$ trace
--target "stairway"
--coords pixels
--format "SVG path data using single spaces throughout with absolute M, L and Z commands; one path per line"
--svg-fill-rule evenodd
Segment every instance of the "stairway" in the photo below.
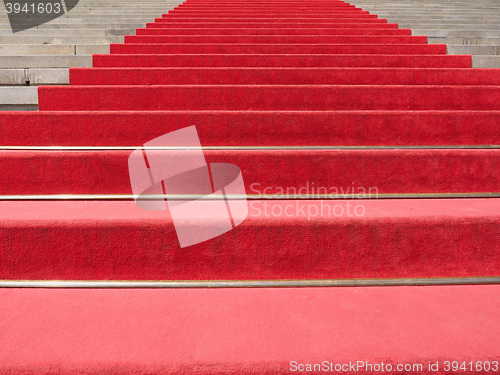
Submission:
M 446 48 L 341 0 L 294 1 L 188 0 L 110 48 L 110 53 L 93 55 L 93 67 L 70 68 L 69 86 L 39 86 L 39 112 L 0 112 L 0 194 L 0 306 L 0 372 L 14 374 L 266 374 L 340 372 L 351 374 L 389 373 L 430 374 L 457 372 L 487 374 L 498 371 L 500 356 L 500 176 L 497 171 L 500 160 L 500 70 L 471 68 L 471 55 L 446 55 Z M 198 149 L 145 145 L 152 140 L 195 124 L 207 164 L 230 163 L 239 167 L 245 182 L 248 218 L 221 236 L 184 248 L 180 247 L 174 213 L 141 209 L 135 204 L 129 175 L 130 155 L 136 148 L 143 151 L 149 173 L 155 173 L 153 162 Z M 208 209 L 188 218 L 188 226 L 210 230 L 219 219 Z M 225 207 L 245 203 L 244 197 L 224 193 Z M 210 192 L 218 190 L 214 176 Z M 175 202 L 188 199 L 166 195 Z
M 429 43 L 447 43 L 449 54 L 473 54 L 473 67 L 488 68 L 500 68 L 500 4 L 494 0 L 469 1 L 465 0 L 442 1 L 428 0 L 356 0 L 354 5 L 375 13 L 391 22 L 396 22 L 402 27 L 412 29 L 412 35 L 424 35 L 428 36 Z
M 92 53 L 109 53 L 109 43 L 122 43 L 125 35 L 134 33 L 136 28 L 143 27 L 160 13 L 178 5 L 179 1 L 150 0 L 146 2 L 125 0 L 120 2 L 103 0 L 80 0 L 74 8 L 60 17 L 36 27 L 14 33 L 12 31 L 4 4 L 0 5 L 0 110 L 38 110 L 37 85 L 69 84 L 69 67 L 92 67 Z

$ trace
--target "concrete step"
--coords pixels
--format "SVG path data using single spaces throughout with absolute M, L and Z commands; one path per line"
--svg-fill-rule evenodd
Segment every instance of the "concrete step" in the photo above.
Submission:
M 6 111 L 15 110 L 38 110 L 38 104 L 37 87 L 4 87 L 0 86 L 0 110 Z
M 438 27 L 441 25 L 445 26 L 450 25 L 458 25 L 459 27 L 463 27 L 463 25 L 476 25 L 480 26 L 482 25 L 494 27 L 498 25 L 496 21 L 486 21 L 486 20 L 482 22 L 473 20 L 463 20 L 465 19 L 460 20 L 444 19 L 438 21 L 430 19 L 414 19 L 412 20 L 402 20 L 399 24 L 424 25 L 433 24 Z
M 25 56 L 0 56 L 0 69 L 11 68 L 9 69 L 30 68 L 57 68 L 80 67 L 92 67 L 92 56 L 88 55 L 51 55 L 31 56 L 27 55 Z
M 496 46 L 500 45 L 500 37 L 496 38 L 485 38 L 477 37 L 479 38 L 469 37 L 462 37 L 464 38 L 456 37 L 442 37 L 428 36 L 428 43 L 435 44 L 452 44 L 475 45 L 491 45 Z
M 412 29 L 412 35 L 427 35 L 429 44 L 448 44 L 448 54 L 473 54 L 473 67 L 495 68 L 500 66 L 498 56 L 500 49 L 500 6 L 498 2 L 490 1 L 471 2 L 465 1 L 407 0 L 403 1 L 391 0 L 354 0 L 350 3 L 376 14 L 381 18 L 385 18 L 390 22 L 399 23 L 400 27 Z
M 114 17 L 111 19 L 108 17 L 96 17 L 92 16 L 86 17 L 71 18 L 65 17 L 58 18 L 46 24 L 69 24 L 67 23 L 82 25 L 89 24 L 102 23 L 106 23 L 111 26 L 114 23 L 135 23 L 139 22 L 141 23 L 152 22 L 155 17 L 146 17 L 139 15 L 136 17 L 132 17 L 128 16 L 124 17 Z M 0 24 L 9 25 L 8 20 L 0 20 Z
M 109 45 L 93 44 L 81 44 L 83 45 L 69 44 L 66 45 L 62 44 L 5 44 L 0 46 L 0 56 L 6 56 L 43 55 L 80 55 L 103 54 L 109 53 L 110 49 Z
M 105 29 L 90 29 L 88 30 L 84 29 L 62 30 L 47 30 L 33 29 L 29 29 L 22 31 L 13 34 L 11 30 L 5 29 L 0 29 L 0 37 L 8 36 L 17 38 L 27 36 L 45 36 L 43 37 L 52 36 L 105 36 Z
M 500 55 L 500 47 L 493 45 L 459 45 L 449 44 L 447 47 L 447 53 L 455 55 L 465 54 L 476 55 Z
M 114 15 L 122 16 L 126 15 L 132 17 L 139 15 L 144 16 L 157 16 L 160 14 L 167 14 L 169 10 L 169 6 L 156 9 L 144 9 L 140 10 L 128 9 L 101 10 L 81 11 L 72 11 L 63 14 L 58 18 L 92 17 L 90 16 L 116 16 Z M 35 16 L 29 14 L 23 14 L 24 18 L 28 19 Z M 8 17 L 4 16 L 0 18 L 1 19 L 8 19 Z
M 27 81 L 30 85 L 35 86 L 43 84 L 69 84 L 69 68 L 53 68 L 45 69 L 29 68 L 31 69 L 26 69 Z
M 476 55 L 474 56 L 473 57 L 473 67 L 478 68 L 500 68 L 500 56 L 498 55 L 494 56 L 490 55 Z
M 121 36 L 96 36 L 92 37 L 78 36 L 17 36 L 0 36 L 0 44 L 100 44 L 123 43 L 125 37 Z
M 93 29 L 117 29 L 134 28 L 144 27 L 144 23 L 118 23 L 108 22 L 106 23 L 78 24 L 68 23 L 63 24 L 63 23 L 58 24 L 52 23 L 47 23 L 39 26 L 35 29 L 42 30 L 58 30 L 62 29 L 66 30 L 79 29 L 84 29 L 88 30 Z
M 139 18 L 145 18 L 149 19 L 160 16 L 157 12 L 145 13 L 122 13 L 116 12 L 109 14 L 76 14 L 68 13 L 57 18 L 51 22 L 66 20 L 89 20 L 98 19 L 100 20 L 112 18 L 116 20 L 117 19 L 129 19 L 131 20 Z M 8 18 L 7 17 L 3 18 L 0 18 L 0 21 L 4 22 L 8 22 Z M 29 21 L 30 17 L 27 17 L 25 19 Z
M 74 44 L 63 45 L 45 44 L 47 45 L 39 44 L 4 44 L 0 46 L 0 56 L 12 55 L 16 56 L 21 55 L 75 55 L 76 53 L 76 49 Z
M 31 86 L 57 84 L 69 84 L 69 68 L 29 68 L 27 69 L 0 69 L 0 86 Z
M 24 36 L 41 36 L 45 37 L 52 36 L 73 36 L 77 37 L 98 36 L 115 36 L 134 35 L 136 28 L 129 28 L 131 27 L 121 28 L 107 27 L 102 29 L 71 29 L 67 30 L 55 29 L 30 29 L 13 34 L 11 30 L 5 29 L 0 29 L 0 37 L 8 36 L 18 38 Z
M 429 29 L 425 29 L 413 27 L 412 30 L 412 35 L 425 35 L 429 36 L 450 37 L 478 38 L 500 38 L 500 30 L 488 30 L 466 29 Z
M 399 23 L 399 28 L 422 29 L 436 29 L 459 30 L 469 29 L 473 28 L 475 30 L 493 30 L 500 31 L 500 24 L 494 23 L 481 23 L 483 24 L 475 23 L 466 23 L 462 22 L 446 23 L 437 23 L 434 21 L 429 21 L 428 23 L 424 22 L 420 22 L 410 23 L 412 22 L 404 23 Z
M 62 16 L 45 24 L 14 34 L 12 32 L 8 17 L 3 11 L 0 15 L 0 86 L 12 85 L 18 87 L 2 87 L 0 98 L 0 109 L 32 110 L 37 108 L 36 87 L 22 87 L 28 85 L 34 86 L 42 84 L 67 84 L 69 80 L 69 67 L 89 67 L 92 63 L 91 54 L 106 54 L 110 52 L 109 43 L 123 43 L 123 35 L 135 35 L 135 29 L 141 27 L 177 6 L 179 1 L 150 1 L 141 4 L 136 0 L 125 0 L 118 3 L 114 1 L 93 1 L 81 0 L 73 10 Z

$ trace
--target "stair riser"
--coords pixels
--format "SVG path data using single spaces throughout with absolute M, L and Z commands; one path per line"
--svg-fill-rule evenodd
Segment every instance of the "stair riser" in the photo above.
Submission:
M 426 45 L 422 44 L 414 45 L 330 45 L 326 44 L 322 45 L 270 44 L 271 45 L 259 44 L 242 45 L 234 44 L 200 44 L 196 45 L 190 44 L 111 44 L 111 54 L 192 54 L 196 53 L 203 54 L 406 54 L 404 55 L 413 54 L 446 54 L 447 49 L 446 45 Z
M 188 36 L 159 36 L 134 35 L 130 36 L 125 36 L 125 43 L 229 43 L 252 44 L 279 44 L 288 43 L 299 44 L 304 43 L 325 44 L 427 44 L 427 37 L 423 36 L 372 36 L 368 35 L 352 36 L 347 35 L 303 36 L 257 36 L 222 36 L 212 35 L 198 36 L 194 35 Z
M 294 189 L 297 193 L 301 187 L 312 185 L 324 190 L 310 190 L 308 194 L 330 194 L 337 189 L 339 194 L 345 191 L 370 192 L 369 197 L 378 198 L 380 194 L 430 194 L 453 193 L 500 193 L 500 179 L 496 168 L 500 163 L 500 150 L 486 150 L 275 150 L 237 150 L 225 151 L 205 150 L 206 162 L 232 162 L 241 168 L 248 194 L 277 194 L 283 196 L 281 189 Z M 73 194 L 132 194 L 127 160 L 132 151 L 0 151 L 0 195 Z M 190 157 L 190 151 L 158 151 L 151 151 L 156 157 L 166 159 Z
M 382 278 L 497 276 L 500 263 L 498 247 L 499 200 L 449 201 L 412 200 L 392 202 L 349 201 L 311 202 L 305 201 L 249 202 L 249 217 L 232 231 L 206 242 L 181 249 L 168 211 L 147 211 L 137 208 L 133 202 L 1 202 L 0 240 L 9 249 L 0 253 L 0 279 L 37 280 L 200 280 Z M 347 216 L 349 203 L 352 216 L 357 206 L 363 205 L 365 214 L 363 219 Z M 208 227 L 214 218 L 200 214 Z M 335 209 L 339 217 L 328 217 Z M 313 213 L 322 208 L 323 214 Z M 364 211 L 357 207 L 358 214 Z M 341 206 L 345 214 L 341 216 Z
M 223 29 L 146 29 L 140 28 L 136 30 L 136 35 L 144 35 L 148 36 L 163 35 L 200 35 L 217 36 L 264 35 L 284 35 L 288 36 L 305 35 L 386 35 L 411 35 L 411 30 L 407 29 L 390 29 L 364 28 L 358 29 L 352 28 L 342 29 L 340 28 L 330 29 L 267 29 L 261 30 L 236 28 L 232 29 L 227 28 Z
M 251 111 L 229 112 L 187 112 L 87 112 L 79 113 L 57 112 L 6 112 L 0 113 L 0 144 L 7 146 L 40 146 L 49 145 L 72 146 L 121 146 L 136 147 L 162 135 L 195 124 L 203 144 L 209 146 L 387 146 L 432 145 L 436 146 L 451 145 L 500 145 L 500 135 L 498 119 L 500 115 L 499 111 L 464 112 L 460 111 L 412 112 L 377 111 L 373 112 L 298 112 L 257 112 Z
M 359 8 L 323 9 L 310 9 L 306 10 L 286 9 L 281 9 L 281 10 L 274 8 L 275 9 L 265 10 L 260 9 L 252 10 L 233 9 L 215 10 L 179 9 L 170 10 L 168 14 L 163 14 L 161 18 L 182 17 L 199 16 L 210 17 L 208 16 L 222 17 L 226 16 L 231 17 L 235 15 L 239 17 L 259 17 L 257 16 L 274 17 L 301 16 L 310 16 L 315 17 L 320 16 L 324 16 L 328 17 L 333 16 L 341 16 L 345 15 L 348 17 L 353 16 L 365 16 L 370 14 L 370 13 Z
M 320 19 L 327 19 L 331 21 L 338 19 L 347 19 L 351 18 L 361 20 L 378 18 L 377 15 L 356 12 L 350 13 L 327 14 L 317 13 L 310 13 L 306 14 L 300 13 L 295 14 L 291 13 L 287 14 L 275 14 L 275 15 L 263 13 L 264 14 L 242 14 L 238 12 L 229 14 L 220 14 L 208 16 L 205 13 L 201 12 L 200 13 L 174 14 L 169 15 L 163 18 L 168 21 L 175 19 L 181 20 L 194 19 L 206 19 L 212 21 L 222 19 L 248 19 L 252 20 L 257 19 L 274 19 L 278 18 L 285 19 L 292 19 L 296 20 L 301 19 L 309 19 L 313 20 Z
M 363 11 L 359 8 L 347 8 L 349 9 L 337 10 L 311 9 L 312 10 L 295 10 L 293 9 L 282 11 L 276 9 L 272 10 L 252 10 L 248 11 L 236 9 L 234 10 L 213 10 L 209 11 L 205 10 L 173 10 L 168 13 L 163 15 L 163 18 L 178 17 L 204 16 L 205 17 L 213 16 L 218 17 L 230 17 L 234 16 L 241 17 L 256 17 L 260 16 L 271 17 L 286 17 L 293 16 L 291 17 L 300 16 L 298 17 L 309 16 L 315 17 L 322 16 L 328 17 L 333 16 L 352 16 L 350 15 L 362 16 L 369 15 L 369 11 Z
M 219 12 L 223 13 L 230 12 L 238 12 L 258 14 L 279 12 L 284 10 L 284 6 L 268 5 L 258 5 L 254 6 L 250 5 L 234 5 L 230 6 L 226 5 L 216 5 L 208 7 L 206 6 L 194 5 L 192 6 L 181 6 L 174 8 L 164 15 L 165 18 L 172 14 L 180 11 L 184 13 L 189 12 L 203 12 L 212 13 Z M 324 12 L 328 13 L 335 12 L 361 11 L 364 9 L 354 6 L 338 6 L 316 5 L 312 7 L 304 7 L 306 6 L 295 4 L 297 5 L 287 5 L 285 13 L 288 12 L 306 13 L 315 12 Z
M 222 84 L 316 84 L 367 85 L 375 83 L 382 85 L 500 85 L 500 70 L 488 69 L 422 69 L 358 68 L 287 68 L 150 68 L 71 68 L 70 73 L 70 81 L 72 85 L 152 85 L 185 84 L 209 84 L 213 85 Z
M 250 28 L 254 30 L 273 28 L 328 28 L 332 29 L 343 28 L 384 28 L 397 29 L 398 25 L 393 23 L 389 24 L 389 23 L 380 22 L 380 20 L 370 20 L 363 22 L 355 22 L 329 23 L 328 22 L 318 23 L 311 22 L 305 23 L 298 23 L 280 22 L 278 18 L 276 21 L 266 23 L 248 22 L 164 22 L 147 23 L 146 28 L 158 29 L 173 28 L 191 28 L 195 29 L 214 28 L 218 29 L 223 28 Z
M 332 55 L 326 54 L 310 54 L 306 55 L 298 54 L 264 54 L 260 55 L 244 54 L 194 54 L 144 55 L 115 54 L 111 55 L 93 55 L 93 67 L 267 67 L 271 68 L 288 67 L 388 67 L 400 68 L 405 67 L 470 68 L 472 63 L 472 56 L 422 55 L 395 55 L 389 54 L 385 55 L 357 54 Z
M 280 10 L 295 8 L 305 9 L 306 10 L 322 8 L 329 9 L 347 9 L 358 8 L 354 5 L 345 3 L 321 2 L 314 3 L 312 2 L 306 4 L 298 2 L 282 3 L 278 2 L 274 3 L 257 2 L 247 3 L 242 2 L 238 3 L 222 3 L 213 2 L 209 3 L 182 3 L 172 8 L 172 10 L 201 9 L 211 10 L 216 9 L 228 9 L 233 8 L 255 10 L 273 8 Z
M 238 86 L 91 86 L 56 87 L 44 86 L 39 87 L 39 110 L 246 110 L 250 109 L 257 110 L 433 110 L 500 110 L 500 88 L 493 86 L 334 86 L 258 86 L 242 85 Z
M 172 17 L 168 18 L 155 18 L 155 23 L 169 25 L 188 23 L 195 23 L 201 26 L 202 24 L 209 23 L 224 24 L 228 23 L 253 24 L 270 27 L 269 26 L 280 24 L 290 27 L 306 23 L 310 27 L 316 25 L 324 25 L 327 27 L 333 23 L 339 24 L 348 23 L 358 24 L 362 23 L 387 24 L 387 20 L 372 17 L 359 19 L 360 18 L 340 18 L 335 20 L 335 22 L 328 18 L 315 19 L 309 18 L 304 18 L 294 19 L 282 17 L 278 18 L 268 18 L 264 17 L 258 18 L 216 18 L 218 19 L 210 18 L 175 18 Z

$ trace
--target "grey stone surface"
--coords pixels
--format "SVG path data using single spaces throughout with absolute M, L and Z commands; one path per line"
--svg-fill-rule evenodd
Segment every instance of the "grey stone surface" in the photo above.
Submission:
M 0 69 L 0 85 L 25 85 L 26 83 L 26 76 L 25 69 L 21 69 L 17 68 L 19 69 Z
M 57 68 L 80 67 L 90 67 L 92 63 L 92 57 L 87 55 L 78 55 L 80 56 L 72 55 L 69 56 L 65 55 L 45 55 L 41 56 L 0 56 L 0 69 L 7 68 L 13 69 L 18 68 L 22 68 L 26 69 L 31 68 Z
M 448 54 L 453 54 L 455 55 L 460 54 L 483 55 L 497 55 L 499 50 L 498 46 L 490 45 L 462 45 L 448 44 Z
M 489 55 L 476 55 L 474 56 L 473 57 L 473 67 L 484 68 L 500 68 L 500 56 L 496 55 L 495 56 Z
M 56 45 L 30 44 L 0 44 L 0 56 L 6 56 L 29 55 L 75 55 L 75 45 Z
M 38 101 L 37 92 L 37 87 L 25 86 L 27 87 L 20 86 L 18 87 L 0 87 L 0 99 L 1 97 L 0 105 L 37 105 Z
M 37 111 L 38 109 L 38 104 L 34 105 L 21 105 L 23 104 L 6 105 L 0 104 L 0 111 Z
M 100 44 L 123 43 L 124 39 L 122 36 L 118 37 L 114 36 L 70 36 L 66 35 L 54 36 L 45 36 L 41 35 L 33 36 L 19 36 L 0 36 L 0 44 Z
M 85 44 L 77 44 L 79 45 L 75 45 L 76 51 L 76 55 L 83 55 L 102 54 L 106 54 L 110 53 L 110 48 L 109 44 L 90 44 L 92 45 Z
M 477 1 L 461 0 L 450 1 L 446 0 L 353 0 L 348 2 L 376 14 L 392 23 L 398 23 L 401 28 L 411 28 L 413 35 L 428 35 L 428 42 L 434 44 L 448 44 L 448 54 L 473 54 L 473 67 L 500 68 L 500 61 L 498 57 L 500 49 L 500 0 L 481 0 Z
M 46 69 L 36 68 L 31 68 L 26 70 L 27 82 L 35 86 L 40 85 L 63 84 L 69 84 L 69 72 L 68 68 L 50 68 Z
M 66 84 L 70 81 L 68 67 L 91 67 L 93 54 L 109 53 L 109 43 L 122 43 L 125 35 L 135 35 L 135 28 L 144 27 L 147 22 L 152 22 L 163 14 L 176 7 L 183 0 L 152 0 L 145 2 L 138 0 L 111 1 L 107 0 L 80 0 L 79 4 L 72 10 L 61 17 L 34 28 L 13 34 L 2 1 L 0 6 L 0 110 L 36 110 L 37 106 L 36 86 L 43 84 Z
M 434 44 L 452 44 L 475 45 L 491 45 L 496 46 L 500 45 L 500 38 L 484 38 L 462 37 L 436 37 L 428 36 L 428 42 Z
M 23 69 L 17 68 L 19 69 L 0 69 L 0 86 L 10 86 L 14 85 L 25 86 L 32 86 L 52 84 L 69 84 L 69 72 L 68 68 L 35 68 Z
M 5 12 L 0 12 L 0 85 L 18 85 L 18 87 L 0 87 L 0 109 L 36 109 L 36 87 L 26 87 L 27 82 L 33 86 L 41 84 L 64 84 L 68 82 L 68 67 L 91 67 L 91 55 L 97 53 L 109 53 L 109 43 L 123 43 L 123 35 L 133 35 L 137 27 L 144 27 L 146 22 L 151 22 L 183 2 L 175 0 L 163 1 L 155 0 L 144 2 L 137 0 L 125 0 L 118 2 L 91 0 L 82 0 L 75 8 L 64 16 L 32 29 L 12 34 Z M 353 0 L 349 2 L 392 22 L 399 23 L 400 27 L 412 29 L 414 35 L 427 35 L 430 43 L 447 44 L 449 54 L 473 54 L 473 67 L 500 67 L 500 0 L 481 0 L 477 1 L 461 0 Z

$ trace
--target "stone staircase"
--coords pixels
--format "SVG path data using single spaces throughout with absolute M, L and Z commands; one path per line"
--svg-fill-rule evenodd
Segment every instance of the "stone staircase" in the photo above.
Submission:
M 499 371 L 500 339 L 500 69 L 473 69 L 471 55 L 446 55 L 446 44 L 427 44 L 427 39 L 340 0 L 220 0 L 189 0 L 167 13 L 160 11 L 154 20 L 92 58 L 92 67 L 70 67 L 69 85 L 40 85 L 38 111 L 3 111 L 0 119 L 0 375 L 132 375 L 341 373 L 354 374 L 495 374 Z M 182 173 L 183 191 L 162 173 L 199 167 L 184 157 L 201 153 L 212 169 L 202 182 L 198 174 Z M 138 208 L 134 167 L 139 159 L 141 203 L 169 204 L 165 211 Z M 237 165 L 242 175 L 231 174 L 228 185 L 221 185 L 214 165 Z M 179 139 L 169 143 L 151 141 L 194 130 L 202 146 Z M 222 235 L 184 247 L 180 234 L 200 238 L 222 229 L 228 230 Z M 234 194 L 237 179 L 245 184 L 246 193 Z M 196 196 L 196 211 L 188 210 Z M 203 192 L 193 188 L 204 182 Z
M 473 67 L 490 68 L 500 68 L 500 2 L 493 0 L 470 1 L 466 0 L 355 0 L 351 3 L 375 13 L 380 17 L 399 24 L 403 28 L 411 28 L 413 35 L 427 35 L 429 43 L 448 44 L 448 54 L 468 54 L 473 55 Z
M 0 110 L 36 110 L 38 106 L 37 85 L 67 84 L 69 80 L 69 67 L 92 67 L 92 54 L 109 52 L 109 43 L 122 43 L 124 35 L 134 34 L 136 28 L 141 27 L 150 22 L 159 14 L 175 7 L 180 1 L 164 1 L 156 0 L 144 2 L 127 0 L 118 2 L 114 1 L 81 0 L 75 8 L 59 18 L 37 27 L 16 33 L 12 32 L 3 2 L 0 6 Z
M 109 43 L 122 43 L 124 35 L 133 35 L 136 29 L 153 20 L 159 12 L 174 8 L 181 1 L 150 1 L 143 3 L 136 1 L 113 2 L 86 0 L 81 0 L 74 9 L 62 17 L 36 28 L 13 34 L 10 28 L 5 10 L 0 13 L 0 110 L 38 110 L 37 85 L 67 84 L 69 79 L 68 67 L 88 67 L 92 65 L 91 54 L 109 53 Z M 428 35 L 429 43 L 448 44 L 448 54 L 473 54 L 473 67 L 495 68 L 500 66 L 500 4 L 492 0 L 483 0 L 479 2 L 462 1 L 378 0 L 360 0 L 352 3 L 367 10 L 371 10 L 381 18 L 387 18 L 389 22 L 399 23 L 400 27 L 412 29 L 413 35 Z

